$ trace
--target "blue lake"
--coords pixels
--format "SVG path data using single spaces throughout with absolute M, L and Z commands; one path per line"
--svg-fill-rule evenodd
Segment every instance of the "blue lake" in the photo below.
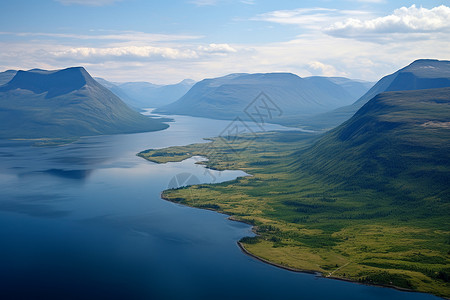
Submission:
M 175 116 L 168 130 L 147 133 L 83 138 L 73 144 L 57 147 L 32 147 L 28 141 L 0 141 L 0 299 L 335 299 L 439 299 L 434 296 L 363 285 L 317 277 L 313 275 L 287 271 L 260 262 L 242 253 L 236 243 L 241 237 L 252 235 L 249 225 L 227 220 L 227 216 L 210 211 L 195 209 L 167 202 L 160 198 L 160 192 L 168 187 L 173 179 L 188 174 L 202 182 L 219 182 L 246 175 L 240 171 L 213 171 L 196 164 L 197 158 L 192 158 L 179 163 L 154 164 L 136 156 L 138 152 L 147 149 L 202 142 L 204 137 L 218 136 L 231 122 L 181 116 Z M 265 126 L 266 130 L 279 129 L 279 126 Z

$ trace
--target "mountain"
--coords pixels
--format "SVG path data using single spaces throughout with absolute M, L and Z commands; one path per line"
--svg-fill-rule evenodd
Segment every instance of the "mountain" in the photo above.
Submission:
M 305 77 L 306 80 L 314 81 L 318 85 L 326 84 L 329 82 L 336 84 L 342 87 L 349 94 L 352 99 L 358 99 L 362 96 L 371 88 L 372 88 L 375 82 L 371 82 L 367 81 L 350 79 L 343 77 L 331 77 L 313 76 L 311 77 Z
M 263 106 L 267 104 L 273 113 L 270 120 L 265 120 L 273 123 L 288 124 L 298 121 L 298 118 L 331 110 L 354 102 L 357 98 L 355 89 L 348 90 L 335 81 L 322 77 L 301 78 L 291 73 L 266 73 L 264 74 L 231 74 L 223 77 L 203 80 L 197 83 L 182 97 L 177 101 L 154 111 L 158 113 L 187 115 L 220 119 L 233 119 L 239 116 L 244 119 L 252 119 L 252 113 L 268 113 L 258 106 Z M 262 104 L 259 94 L 264 99 Z
M 166 85 L 157 85 L 146 82 L 136 82 L 114 83 L 109 82 L 101 78 L 96 78 L 96 80 L 109 89 L 130 106 L 138 109 L 147 108 L 154 108 L 169 104 L 177 100 L 181 97 L 194 85 L 195 81 L 188 79 L 186 79 L 176 84 Z
M 95 80 L 102 85 L 111 91 L 130 107 L 136 110 L 139 110 L 139 105 L 138 101 L 137 101 L 131 97 L 122 89 L 116 84 L 108 81 L 102 78 L 96 77 Z
M 15 70 L 6 70 L 8 71 L 0 72 L 0 86 L 3 85 L 7 83 L 16 75 L 17 71 Z
M 83 67 L 76 67 L 53 71 L 35 69 L 27 71 L 18 71 L 8 83 L 0 87 L 0 138 L 50 138 L 73 137 L 106 134 L 141 132 L 166 129 L 167 125 L 157 120 L 142 115 L 132 110 L 115 95 L 92 78 Z
M 297 153 L 298 159 L 295 164 L 300 172 L 306 172 L 324 178 L 330 183 L 353 188 L 372 188 L 380 192 L 391 193 L 401 201 L 412 199 L 426 205 L 432 205 L 431 199 L 440 199 L 448 204 L 450 197 L 450 128 L 450 88 L 432 89 L 381 93 L 369 101 L 349 120 L 326 134 L 311 148 Z
M 443 61 L 427 59 L 416 60 L 416 61 L 392 74 L 385 76 L 380 80 L 366 93 L 354 103 L 350 105 L 336 109 L 336 110 L 315 116 L 302 122 L 302 125 L 314 127 L 330 128 L 338 125 L 351 117 L 355 112 L 376 95 L 383 92 L 392 91 L 397 91 L 416 90 L 447 87 L 450 87 L 450 61 Z

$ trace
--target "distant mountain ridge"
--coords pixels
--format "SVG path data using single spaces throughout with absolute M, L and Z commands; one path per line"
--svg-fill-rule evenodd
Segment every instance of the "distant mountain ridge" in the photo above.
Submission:
M 381 79 L 365 94 L 359 99 L 350 105 L 342 107 L 330 112 L 315 116 L 303 121 L 300 125 L 315 127 L 330 128 L 338 125 L 348 119 L 360 108 L 379 93 L 391 91 L 399 91 L 416 90 L 436 88 L 450 87 L 450 61 L 444 61 L 429 59 L 420 59 L 401 69 L 392 74 L 386 76 Z
M 157 120 L 142 115 L 132 110 L 115 95 L 107 89 L 95 81 L 83 67 L 74 67 L 61 70 L 51 71 L 35 69 L 27 71 L 18 71 L 8 83 L 0 86 L 0 138 L 52 138 L 75 137 L 93 135 L 140 132 L 166 129 L 167 125 Z
M 184 95 L 196 82 L 190 79 L 186 79 L 176 84 L 164 85 L 158 85 L 147 82 L 135 82 L 113 83 L 101 78 L 96 78 L 97 81 L 109 89 L 130 106 L 138 109 L 147 108 L 155 108 L 172 103 Z
M 17 71 L 15 70 L 6 70 L 8 71 L 0 72 L 0 86 L 3 85 L 7 83 L 16 75 Z
M 116 84 L 112 82 L 110 82 L 102 78 L 100 78 L 96 77 L 95 80 L 102 85 L 108 89 L 112 92 L 131 108 L 135 110 L 140 110 L 140 106 L 138 102 L 127 94 L 127 93 Z
M 345 89 L 353 98 L 358 99 L 363 95 L 371 88 L 374 86 L 375 82 L 371 82 L 360 80 L 355 80 L 343 77 L 328 77 L 314 76 L 312 77 L 306 77 L 306 79 L 320 78 L 324 78 L 334 83 L 339 85 Z
M 205 79 L 197 83 L 182 97 L 173 103 L 155 110 L 156 113 L 189 115 L 217 119 L 233 119 L 238 116 L 245 119 L 244 110 L 261 92 L 265 93 L 275 105 L 279 107 L 282 112 L 282 116 L 269 120 L 274 123 L 285 124 L 290 124 L 302 116 L 308 116 L 313 114 L 328 111 L 352 103 L 356 100 L 354 89 L 351 93 L 332 79 L 324 77 L 317 77 L 303 78 L 290 73 L 263 73 L 253 74 L 237 73 L 217 78 Z M 357 83 L 362 89 L 361 94 L 369 88 Z

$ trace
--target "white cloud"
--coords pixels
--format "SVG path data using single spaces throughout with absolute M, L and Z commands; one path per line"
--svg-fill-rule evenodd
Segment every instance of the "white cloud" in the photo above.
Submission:
M 122 1 L 124 0 L 54 0 L 62 4 L 67 5 L 77 5 L 96 6 L 102 6 L 112 4 L 116 2 Z
M 309 63 L 308 62 L 308 67 L 312 69 L 312 73 L 315 74 L 326 76 L 330 76 L 345 75 L 343 74 L 339 74 L 336 70 L 332 65 L 325 64 L 319 61 L 313 61 Z
M 156 57 L 166 59 L 190 59 L 198 57 L 198 55 L 195 51 L 187 49 L 183 50 L 168 47 L 138 46 L 130 46 L 127 47 L 92 48 L 86 47 L 71 48 L 60 51 L 53 51 L 49 53 L 59 58 L 82 59 L 91 58 L 97 59 L 103 57 L 113 58 L 118 57 L 152 58 Z
M 291 25 L 298 25 L 304 28 L 315 29 L 320 29 L 328 25 L 333 22 L 336 22 L 345 18 L 355 17 L 369 14 L 368 12 L 356 10 L 341 10 L 317 7 L 315 8 L 302 8 L 290 10 L 283 10 L 273 11 L 258 15 L 258 16 L 252 20 L 263 21 L 280 24 Z
M 198 49 L 199 51 L 207 53 L 216 54 L 222 54 L 233 53 L 237 52 L 237 50 L 227 44 L 216 44 L 212 43 L 207 46 L 199 46 Z
M 149 46 L 137 46 L 124 44 L 123 46 L 111 47 L 69 47 L 65 46 L 43 47 L 29 55 L 31 56 L 39 56 L 69 63 L 83 64 L 84 63 L 97 63 L 118 61 L 129 62 L 152 62 L 159 61 L 163 62 L 178 61 L 184 63 L 189 61 L 204 60 L 211 60 L 220 57 L 226 57 L 239 51 L 227 44 L 187 45 Z
M 153 60 L 157 59 L 164 60 L 186 60 L 218 55 L 223 57 L 238 51 L 228 44 L 209 44 L 196 46 L 192 45 L 166 47 L 160 46 L 130 46 L 130 45 L 114 47 L 63 47 L 55 51 L 48 51 L 48 55 L 52 56 L 59 59 L 76 60 L 80 61 L 85 60 L 91 61 L 100 60 L 106 60 L 121 59 L 130 61 L 144 59 L 148 59 Z
M 279 10 L 261 14 L 254 20 L 264 21 L 281 24 L 294 24 L 298 25 L 307 24 L 316 21 L 320 20 L 321 21 L 328 16 L 330 13 L 335 11 L 334 9 L 318 8 L 313 8 L 305 9 L 301 9 L 287 10 Z
M 442 5 L 431 9 L 427 9 L 422 7 L 418 8 L 413 4 L 410 8 L 402 7 L 394 11 L 392 15 L 365 20 L 354 18 L 350 18 L 344 21 L 336 22 L 324 30 L 327 34 L 339 37 L 360 38 L 369 38 L 373 36 L 384 34 L 414 34 L 438 32 L 450 32 L 450 7 Z M 422 34 L 421 38 L 425 37 Z

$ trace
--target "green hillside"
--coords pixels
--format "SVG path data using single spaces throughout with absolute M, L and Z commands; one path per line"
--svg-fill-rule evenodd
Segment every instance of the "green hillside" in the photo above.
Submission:
M 342 183 L 348 186 L 356 185 L 369 187 L 375 183 L 379 189 L 381 185 L 384 191 L 399 195 L 399 198 L 412 198 L 437 197 L 449 199 L 450 193 L 450 128 L 450 88 L 428 90 L 381 93 L 359 110 L 352 118 L 320 139 L 318 143 L 306 151 L 296 153 L 300 157 L 296 162 L 299 171 L 304 170 L 325 178 L 331 182 Z

